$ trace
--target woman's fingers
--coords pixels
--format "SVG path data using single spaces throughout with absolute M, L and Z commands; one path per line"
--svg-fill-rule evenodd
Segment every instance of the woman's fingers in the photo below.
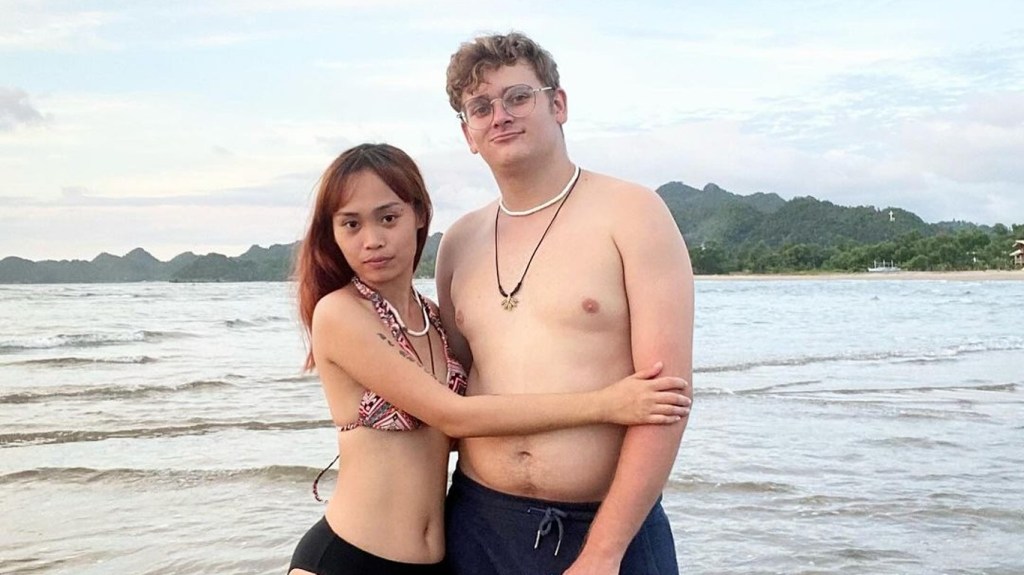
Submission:
M 689 414 L 690 408 L 686 406 L 666 404 L 659 404 L 656 408 L 652 410 L 652 414 L 683 417 Z
M 681 421 L 682 417 L 678 416 L 660 415 L 650 415 L 648 419 L 648 424 L 655 424 L 659 425 L 672 424 Z
M 689 387 L 689 383 L 685 379 L 671 376 L 666 376 L 648 380 L 653 388 L 659 391 L 675 390 L 684 391 Z
M 658 392 L 655 397 L 655 401 L 660 404 L 679 405 L 677 406 L 689 407 L 693 401 L 690 398 L 680 393 L 672 391 L 668 392 Z
M 691 400 L 687 397 L 675 392 L 661 392 L 656 399 L 656 403 L 653 407 L 651 413 L 658 415 L 684 417 L 688 415 L 690 411 Z
M 661 372 L 663 368 L 663 362 L 659 361 L 648 367 L 636 371 L 633 376 L 638 379 L 647 380 L 657 377 Z

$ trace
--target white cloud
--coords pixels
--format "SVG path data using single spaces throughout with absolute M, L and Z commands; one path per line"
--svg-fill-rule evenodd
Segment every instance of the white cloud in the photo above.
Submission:
M 0 216 L 0 254 L 17 256 L 32 260 L 49 259 L 91 259 L 101 251 L 121 255 L 137 247 L 142 247 L 158 258 L 165 261 L 184 251 L 203 253 L 214 251 L 228 255 L 238 255 L 253 244 L 291 243 L 301 236 L 306 207 L 266 206 L 164 206 L 157 210 L 147 206 L 32 206 L 5 208 Z M 60 230 L 56 233 L 39 234 L 41 224 L 48 230 Z
M 992 145 L 973 145 L 977 141 L 990 144 L 993 140 L 979 136 L 944 150 L 950 157 L 914 148 L 896 134 L 885 146 L 892 151 L 883 158 L 841 149 L 810 151 L 776 138 L 744 131 L 740 124 L 720 121 L 690 124 L 620 136 L 569 141 L 571 154 L 584 167 L 637 181 L 653 188 L 669 181 L 681 181 L 698 188 L 711 181 L 734 193 L 774 192 L 785 198 L 806 195 L 844 205 L 896 206 L 911 210 L 929 221 L 957 219 L 986 223 L 1024 218 L 1024 196 L 1013 194 L 1009 180 L 990 181 L 997 167 L 1019 174 L 1019 135 L 1010 135 L 1008 141 L 995 139 L 1003 154 L 992 158 Z M 977 178 L 960 182 L 952 175 L 969 171 Z M 927 141 L 941 148 L 949 140 Z M 961 166 L 951 175 L 949 165 Z
M 439 82 L 443 80 L 445 69 L 441 58 L 387 58 L 355 61 L 349 60 L 328 60 L 318 61 L 315 66 L 345 78 L 346 82 L 354 89 L 367 89 L 382 88 L 431 93 L 436 93 L 443 96 L 443 86 L 439 86 Z
M 434 217 L 431 227 L 432 231 L 444 231 L 458 218 L 469 211 L 479 208 L 494 200 L 498 194 L 498 189 L 488 168 L 481 158 L 470 153 L 465 145 L 436 149 L 413 155 L 423 174 L 434 208 Z
M 95 50 L 112 50 L 121 47 L 118 43 L 102 36 L 101 31 L 106 25 L 119 20 L 119 16 L 110 12 L 53 8 L 41 5 L 37 2 L 22 2 L 17 1 L 0 3 L 0 11 L 4 15 L 0 22 L 0 50 L 33 51 L 66 51 L 86 49 Z
M 39 131 L 5 137 L 0 134 L 0 152 L 22 166 L 4 175 L 5 188 L 0 193 L 50 198 L 67 186 L 83 186 L 100 195 L 155 196 L 199 194 L 218 190 L 265 185 L 284 174 L 318 169 L 326 156 L 318 147 L 314 135 L 333 126 L 328 122 L 304 125 L 242 121 L 217 109 L 202 108 L 193 97 L 145 94 L 113 96 L 87 94 L 62 94 L 41 99 L 55 118 L 43 133 Z M 60 171 L 45 167 L 59 162 Z M 218 151 L 230 148 L 231 155 Z
M 216 2 L 205 3 L 201 8 L 195 10 L 200 13 L 217 14 L 229 14 L 235 16 L 242 14 L 261 14 L 292 13 L 310 11 L 346 11 L 369 8 L 365 0 L 292 0 L 288 2 L 283 2 L 272 0 L 220 0 Z M 409 5 L 414 6 L 420 4 L 414 0 L 374 0 L 374 8 Z
M 921 122 L 907 125 L 903 133 L 903 142 L 909 154 L 922 169 L 957 182 L 970 184 L 1011 183 L 1024 190 L 1024 97 L 1024 93 L 979 96 L 969 103 L 963 113 L 928 118 Z
M 0 93 L 0 256 L 36 246 L 32 255 L 60 255 L 72 249 L 118 252 L 141 245 L 155 252 L 291 241 L 298 237 L 315 179 L 337 153 L 361 141 L 387 141 L 408 150 L 421 166 L 437 206 L 434 230 L 444 230 L 458 215 L 491 201 L 498 192 L 485 164 L 467 151 L 442 89 L 450 52 L 480 32 L 525 30 L 555 54 L 570 98 L 569 150 L 582 166 L 654 187 L 676 179 L 699 187 L 710 181 L 736 193 L 775 192 L 786 197 L 809 194 L 838 203 L 903 206 L 930 221 L 956 218 L 989 223 L 1022 213 L 1024 45 L 1013 2 L 993 2 L 982 11 L 949 1 L 752 3 L 741 8 L 721 3 L 636 0 L 627 19 L 616 5 L 575 2 L 526 4 L 519 15 L 494 0 L 391 1 L 301 0 L 296 3 L 238 0 L 189 5 L 154 2 L 0 1 L 0 64 L 7 87 Z M 83 241 L 67 242 L 43 232 L 54 226 Z
M 7 131 L 12 130 L 19 126 L 40 124 L 45 121 L 43 114 L 33 106 L 29 100 L 29 96 L 24 90 L 0 86 L 0 131 Z
M 231 46 L 237 46 L 269 39 L 274 36 L 268 33 L 219 33 L 207 35 L 187 38 L 180 43 L 184 46 L 198 48 L 217 48 Z
M 699 188 L 710 181 L 738 193 L 775 192 L 788 197 L 799 195 L 822 195 L 824 190 L 846 194 L 895 182 L 911 186 L 913 179 L 907 171 L 892 164 L 880 163 L 860 155 L 839 151 L 811 153 L 776 139 L 746 131 L 736 122 L 717 121 L 687 124 L 629 135 L 573 142 L 571 147 L 582 165 L 621 176 L 654 187 L 666 182 L 682 180 Z

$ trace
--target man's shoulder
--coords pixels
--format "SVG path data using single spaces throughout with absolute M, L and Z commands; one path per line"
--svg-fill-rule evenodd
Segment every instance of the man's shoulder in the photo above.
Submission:
M 467 213 L 458 218 L 442 235 L 438 253 L 439 271 L 444 271 L 439 268 L 447 268 L 459 255 L 465 246 L 477 243 L 478 238 L 487 228 L 488 222 L 493 222 L 493 213 L 496 208 L 493 202 L 485 206 Z
M 494 204 L 493 202 L 483 207 L 472 211 L 461 216 L 446 230 L 442 236 L 442 243 L 446 243 L 450 244 L 459 241 L 465 236 L 471 235 L 480 231 L 493 219 Z
M 604 174 L 588 171 L 588 185 L 595 200 L 613 205 L 617 207 L 630 208 L 652 208 L 665 204 L 660 196 L 653 190 L 643 185 Z
M 655 191 L 643 185 L 602 174 L 593 173 L 590 185 L 590 195 L 595 213 L 600 213 L 607 223 L 615 242 L 637 242 L 644 244 L 658 237 L 681 237 L 681 233 L 670 210 L 661 196 Z

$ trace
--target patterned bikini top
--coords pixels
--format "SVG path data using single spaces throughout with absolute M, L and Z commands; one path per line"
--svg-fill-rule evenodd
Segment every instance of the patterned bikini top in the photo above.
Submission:
M 365 390 L 360 403 L 357 421 L 338 427 L 338 431 L 347 431 L 362 426 L 385 431 L 410 431 L 420 428 L 423 424 L 419 419 L 396 407 L 370 390 Z M 359 294 L 372 303 L 373 307 L 397 344 L 404 352 L 413 358 L 417 355 L 402 326 L 395 308 L 378 292 L 361 281 L 357 276 L 351 281 Z M 418 295 L 417 299 L 424 309 L 429 320 L 440 336 L 445 356 L 447 371 L 446 381 L 448 388 L 460 395 L 465 395 L 467 384 L 466 372 L 458 360 L 452 356 L 446 334 L 436 311 L 430 307 L 426 300 Z

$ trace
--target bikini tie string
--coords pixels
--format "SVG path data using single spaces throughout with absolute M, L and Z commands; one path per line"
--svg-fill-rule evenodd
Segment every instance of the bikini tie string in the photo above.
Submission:
M 537 530 L 534 549 L 538 549 L 541 538 L 551 532 L 552 524 L 556 524 L 558 529 L 558 538 L 555 549 L 554 556 L 558 555 L 564 532 L 564 528 L 562 519 L 568 517 L 567 513 L 559 509 L 552 507 L 548 507 L 547 509 L 529 508 L 527 513 L 543 513 Z
M 318 491 L 318 482 L 323 476 L 340 458 L 340 454 L 338 454 L 324 469 L 320 471 L 314 480 L 312 486 L 312 492 L 316 501 L 323 503 L 328 503 L 328 499 L 321 498 Z

